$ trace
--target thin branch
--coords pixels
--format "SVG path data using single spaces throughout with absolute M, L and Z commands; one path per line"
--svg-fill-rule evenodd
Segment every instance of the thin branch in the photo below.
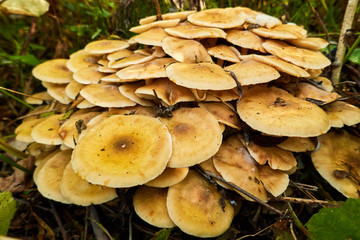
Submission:
M 158 0 L 154 0 L 155 5 L 157 13 L 157 20 L 163 20 L 161 12 L 161 7 L 160 9 L 159 1 Z
M 349 0 L 347 6 L 344 17 L 338 43 L 337 51 L 335 56 L 335 60 L 334 60 L 332 73 L 331 80 L 333 84 L 338 84 L 340 80 L 341 68 L 342 70 L 343 61 L 346 49 L 345 42 L 346 32 L 350 29 L 351 29 L 358 2 L 358 0 Z
M 68 239 L 67 236 L 66 232 L 61 221 L 59 216 L 57 212 L 53 202 L 51 201 L 50 200 L 51 211 L 60 229 L 62 235 L 62 239 L 66 240 Z
M 290 203 L 305 204 L 310 204 L 323 205 L 332 206 L 336 205 L 336 203 L 332 203 L 328 201 L 319 200 L 313 199 L 297 198 L 291 197 L 286 197 L 280 196 L 276 198 L 272 198 L 269 200 L 273 201 L 277 201 Z

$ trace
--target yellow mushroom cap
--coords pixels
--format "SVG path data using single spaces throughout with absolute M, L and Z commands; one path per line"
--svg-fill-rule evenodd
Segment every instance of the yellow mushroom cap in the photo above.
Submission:
M 74 80 L 73 80 L 68 84 L 67 84 L 64 91 L 65 91 L 65 95 L 69 98 L 73 100 L 75 100 L 78 95 L 80 91 L 85 85 L 81 84 Z
M 288 45 L 284 42 L 277 40 L 267 40 L 263 43 L 263 47 L 270 53 L 284 60 L 292 63 L 298 66 L 308 69 L 321 69 L 326 67 L 330 65 L 331 61 L 325 56 L 319 52 L 309 50 Z
M 155 118 L 139 115 L 115 115 L 109 117 L 88 131 L 75 148 L 73 153 L 71 162 L 74 170 L 80 177 L 92 183 L 112 187 L 129 187 L 143 184 L 159 176 L 164 170 L 169 160 L 172 151 L 171 136 L 165 125 Z
M 47 88 L 47 90 L 48 94 L 56 100 L 63 104 L 68 104 L 72 101 L 65 93 L 65 91 L 67 84 L 49 84 Z
M 35 104 L 39 105 L 43 104 L 44 101 L 49 101 L 54 100 L 54 98 L 50 96 L 48 92 L 46 91 L 42 92 L 39 92 L 34 94 L 30 96 L 25 98 L 25 101 L 30 104 Z
M 168 163 L 168 167 L 178 168 L 179 167 L 187 167 L 192 166 L 208 159 L 216 153 L 220 146 L 222 141 L 222 132 L 216 119 L 216 118 L 206 111 L 200 108 L 181 108 L 172 112 L 172 117 L 168 118 L 159 118 L 167 127 L 172 137 L 172 155 Z
M 237 106 L 237 110 L 241 119 L 254 129 L 270 135 L 281 136 L 306 137 L 318 136 L 327 132 L 330 128 L 330 123 L 329 118 L 325 112 L 315 104 L 300 99 L 293 96 L 284 90 L 278 88 L 261 85 L 256 85 L 244 94 Z
M 212 58 L 202 44 L 197 41 L 193 40 L 182 39 L 174 37 L 166 37 L 162 43 L 162 47 L 165 53 L 166 53 L 170 56 L 176 60 L 180 62 L 192 63 L 203 62 L 212 62 Z
M 133 83 L 124 83 L 123 85 L 119 86 L 119 90 L 121 94 L 133 101 L 142 106 L 154 106 L 154 103 L 151 101 L 141 98 L 137 95 L 136 95 L 135 91 L 139 88 L 145 85 L 144 84 L 143 82 L 135 82 Z
M 225 8 L 227 9 L 210 9 L 201 11 L 194 14 L 189 15 L 187 19 L 193 24 L 202 26 L 222 28 L 225 29 L 232 28 L 240 26 L 244 23 L 245 19 L 245 18 L 242 14 L 238 14 L 234 9 L 230 8 Z
M 324 110 L 328 115 L 330 119 L 331 126 L 333 127 L 340 128 L 344 126 L 344 125 L 351 126 L 359 123 L 360 121 L 360 109 L 357 107 L 348 103 L 340 101 L 336 101 L 324 106 Z
M 187 16 L 188 16 L 191 14 L 195 13 L 195 11 L 183 11 L 181 12 L 174 12 L 163 14 L 161 16 L 163 20 L 177 19 L 181 19 L 179 20 L 182 21 L 186 20 Z M 149 16 L 141 19 L 139 20 L 139 24 L 143 25 L 146 24 L 156 21 L 158 19 L 156 14 L 152 16 Z
M 99 73 L 98 66 L 90 66 L 92 67 L 88 67 L 80 69 L 76 72 L 74 73 L 73 77 L 75 81 L 81 84 L 94 84 L 98 83 L 101 79 L 107 75 L 107 74 L 100 72 Z
M 210 183 L 193 170 L 190 170 L 186 178 L 178 184 L 169 187 L 167 197 L 167 206 L 170 217 L 177 226 L 185 233 L 199 237 L 215 237 L 220 235 L 226 231 L 229 228 L 234 216 L 234 209 L 228 201 L 222 197 L 221 193 L 216 189 L 215 185 Z
M 310 50 L 317 51 L 324 48 L 328 46 L 329 43 L 324 39 L 320 38 L 302 38 L 298 39 L 288 40 L 289 43 L 298 47 L 305 48 Z
M 98 68 L 98 65 L 96 64 L 100 58 L 99 56 L 87 54 L 82 54 L 84 55 L 79 55 L 69 59 L 66 63 L 66 66 L 74 73 L 83 68 L 91 67 L 92 66 L 97 66 Z
M 314 150 L 316 146 L 315 146 L 314 142 L 312 142 L 310 138 L 293 137 L 289 137 L 283 142 L 277 145 L 279 148 L 293 152 L 301 152 L 312 151 Z
M 325 103 L 330 103 L 334 101 L 339 98 L 340 98 L 340 95 L 334 92 L 331 93 L 321 89 L 311 84 L 303 82 L 301 82 L 296 85 L 297 90 L 296 93 L 296 97 L 306 100 L 307 99 L 312 99 L 321 101 Z
M 174 222 L 171 219 L 168 213 L 166 204 L 167 194 L 167 188 L 157 188 L 146 186 L 140 186 L 136 191 L 134 195 L 133 200 L 134 209 L 137 215 L 146 222 L 154 226 L 161 228 L 170 228 L 175 226 Z
M 138 26 L 137 26 L 130 28 L 130 31 L 136 33 L 142 33 L 150 29 L 155 28 L 162 28 L 173 27 L 177 25 L 180 21 L 180 19 L 170 19 L 168 20 L 160 20 Z
M 219 66 L 215 64 L 211 63 L 173 63 L 166 68 L 166 73 L 170 80 L 174 82 L 178 85 L 183 86 L 189 88 L 204 90 L 222 90 L 231 89 L 236 87 L 236 83 L 234 79 L 223 69 Z
M 165 31 L 163 28 L 154 28 L 135 36 L 134 40 L 139 43 L 146 45 L 157 46 L 162 46 L 162 43 L 165 38 L 169 36 Z
M 63 173 L 66 166 L 70 161 L 72 150 L 66 150 L 58 152 L 54 155 L 43 164 L 37 174 L 36 178 L 36 182 L 38 190 L 44 197 L 60 202 L 65 203 L 70 203 L 62 194 L 60 188 L 60 183 L 63 176 Z
M 151 60 L 155 57 L 151 55 L 145 55 L 138 53 L 134 53 L 129 56 L 121 59 L 117 61 L 109 61 L 109 67 L 112 68 L 122 68 L 127 67 L 132 65 L 137 64 L 143 63 Z
M 33 76 L 38 79 L 42 81 L 61 84 L 64 83 L 69 83 L 72 79 L 72 73 L 66 65 L 68 59 L 52 59 L 54 60 L 49 60 L 36 66 L 32 71 Z
M 262 45 L 264 41 L 262 38 L 255 34 L 249 31 L 233 30 L 229 30 L 225 33 L 227 33 L 226 40 L 235 45 L 239 46 L 243 48 L 251 49 L 259 51 L 263 53 L 267 53 L 266 52 Z
M 238 50 L 234 47 L 221 44 L 222 45 L 217 45 L 213 47 L 208 48 L 207 50 L 210 55 L 215 57 L 216 58 L 224 60 L 231 62 L 240 62 L 240 57 L 239 59 L 240 54 Z
M 26 121 L 24 121 L 15 129 L 16 139 L 18 141 L 27 142 L 29 142 L 27 143 L 34 142 L 33 136 L 32 138 L 31 133 L 34 127 L 41 122 L 45 120 L 45 118 L 40 118 L 38 119 L 30 119 Z
M 262 28 L 264 27 L 259 28 L 255 28 L 251 29 L 251 31 L 262 37 L 267 38 L 279 39 L 283 40 L 290 39 L 294 39 L 305 38 L 307 34 L 307 31 L 301 27 L 296 25 L 284 24 L 280 25 L 278 25 L 272 28 Z
M 278 79 L 280 76 L 279 72 L 274 68 L 266 64 L 251 60 L 246 60 L 238 63 L 233 64 L 224 68 L 224 69 L 228 71 L 232 71 L 235 75 L 237 79 L 242 86 L 269 82 L 273 80 Z
M 174 27 L 168 28 L 164 28 L 165 32 L 172 36 L 189 39 L 193 39 L 212 38 L 224 38 L 226 37 L 226 33 L 221 29 L 217 28 L 205 27 L 194 25 L 190 23 L 186 23 L 184 24 L 180 24 Z
M 189 167 L 184 167 L 186 168 L 166 168 L 163 173 L 154 179 L 144 184 L 151 187 L 163 188 L 171 186 L 180 182 L 186 177 L 189 171 Z
M 262 182 L 266 190 L 271 193 L 274 197 L 276 197 L 282 194 L 287 188 L 289 184 L 289 176 L 287 173 L 277 170 L 272 169 L 272 168 L 267 165 L 261 165 L 263 166 L 259 166 L 259 175 Z
M 119 40 L 96 40 L 98 41 L 94 41 L 87 44 L 84 49 L 85 51 L 91 54 L 102 54 L 111 53 L 120 50 L 124 49 L 130 46 L 130 45 L 127 41 Z
M 320 144 L 320 149 L 317 151 L 311 154 L 311 156 L 314 166 L 323 178 L 346 197 L 351 198 L 360 198 L 360 186 L 359 182 L 360 176 L 360 162 L 359 158 L 360 154 L 360 139 L 344 131 L 343 133 L 330 132 L 318 137 Z
M 73 170 L 70 162 L 69 161 L 64 170 L 62 178 L 60 182 L 60 189 L 63 196 L 69 201 L 73 204 L 84 206 L 88 206 L 92 204 L 100 204 L 111 200 L 117 197 L 116 192 L 114 188 L 110 188 L 98 185 L 91 184 L 88 182 L 80 178 Z
M 35 126 L 31 132 L 31 136 L 34 140 L 36 142 L 44 144 L 53 145 L 60 145 L 62 144 L 62 140 L 59 134 L 58 135 L 58 131 L 60 127 L 60 122 L 63 116 L 63 114 L 54 114 L 44 119 L 46 120 L 42 121 Z

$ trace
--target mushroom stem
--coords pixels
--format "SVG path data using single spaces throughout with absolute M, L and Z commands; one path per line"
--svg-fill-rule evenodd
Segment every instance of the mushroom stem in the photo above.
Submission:
M 218 176 L 208 171 L 203 169 L 199 166 L 197 166 L 197 169 L 204 175 L 209 179 L 213 178 L 222 182 L 233 188 L 250 198 L 257 202 L 268 209 L 273 211 L 281 216 L 285 213 L 284 212 L 277 209 L 268 204 L 251 194 L 234 184 L 230 182 L 227 181 L 221 177 Z
M 351 29 L 355 14 L 357 5 L 358 5 L 358 0 L 349 0 L 347 6 L 344 17 L 341 30 L 338 44 L 334 62 L 333 63 L 333 68 L 331 80 L 334 85 L 339 83 L 341 71 L 343 63 L 343 61 L 346 49 L 345 43 L 346 33 L 349 29 Z

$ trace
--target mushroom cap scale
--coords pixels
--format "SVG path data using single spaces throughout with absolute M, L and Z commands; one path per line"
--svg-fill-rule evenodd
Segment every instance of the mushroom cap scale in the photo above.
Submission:
M 107 118 L 89 130 L 74 149 L 71 162 L 74 170 L 80 177 L 92 183 L 112 187 L 130 187 L 146 183 L 160 175 L 164 170 L 169 160 L 172 151 L 171 136 L 165 125 L 155 118 L 139 115 L 115 115 Z

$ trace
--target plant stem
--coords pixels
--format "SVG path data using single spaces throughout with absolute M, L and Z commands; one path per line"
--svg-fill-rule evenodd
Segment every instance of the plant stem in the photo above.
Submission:
M 360 42 L 360 34 L 354 43 L 348 51 L 344 58 L 343 63 L 344 64 L 349 58 L 352 53 L 359 44 Z
M 9 164 L 14 167 L 27 173 L 31 174 L 34 173 L 30 170 L 18 164 L 13 160 L 8 158 L 5 156 L 1 154 L 0 155 L 0 160 L 1 160 Z
M 17 157 L 18 158 L 25 158 L 29 157 L 28 155 L 11 146 L 4 141 L 0 139 L 0 149 L 1 149 L 8 153 Z
M 344 17 L 341 30 L 340 33 L 337 50 L 333 64 L 333 68 L 332 73 L 331 80 L 334 85 L 339 83 L 340 79 L 341 70 L 343 65 L 343 61 L 346 49 L 345 43 L 345 39 L 347 30 L 351 29 L 358 2 L 358 0 L 349 0 L 347 6 Z
M 11 97 L 12 98 L 18 102 L 33 110 L 35 108 L 21 99 L 17 97 L 2 89 L 0 89 L 0 92 L 7 96 Z

